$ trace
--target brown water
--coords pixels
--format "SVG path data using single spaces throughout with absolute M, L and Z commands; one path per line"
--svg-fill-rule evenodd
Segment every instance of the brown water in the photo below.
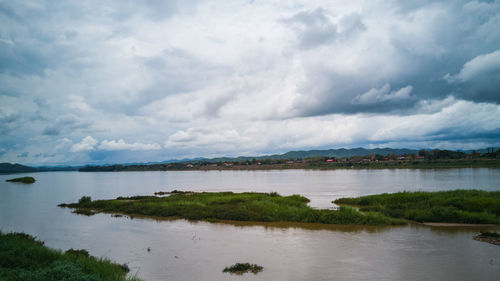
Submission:
M 100 214 L 90 217 L 75 215 L 68 210 L 56 207 L 57 203 L 77 201 L 82 195 L 90 195 L 94 199 L 112 198 L 124 195 L 151 194 L 155 191 L 172 189 L 215 191 L 225 190 L 240 191 L 277 191 L 282 194 L 298 193 L 312 199 L 311 205 L 315 207 L 331 207 L 330 201 L 339 197 L 409 190 L 438 190 L 462 188 L 475 188 L 489 190 L 500 190 L 500 169 L 454 169 L 450 170 L 385 170 L 293 171 L 177 172 L 85 173 L 69 172 L 44 173 L 30 174 L 38 180 L 33 186 L 3 182 L 11 176 L 0 175 L 0 229 L 5 232 L 22 231 L 35 235 L 49 246 L 65 250 L 71 248 L 86 248 L 92 255 L 107 257 L 115 261 L 129 264 L 133 273 L 146 280 L 425 280 L 498 280 L 500 275 L 500 247 L 471 239 L 480 229 L 462 227 L 454 228 L 432 227 L 413 225 L 402 227 L 373 227 L 267 224 L 189 222 L 184 220 L 131 219 L 127 217 L 114 218 L 107 214 Z M 239 276 L 221 273 L 223 268 L 237 262 L 250 262 L 265 266 L 262 273 Z

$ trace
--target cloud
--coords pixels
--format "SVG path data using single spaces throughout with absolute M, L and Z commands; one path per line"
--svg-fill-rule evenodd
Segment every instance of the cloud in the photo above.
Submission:
M 95 149 L 95 147 L 98 143 L 98 141 L 92 137 L 90 136 L 86 136 L 80 143 L 76 143 L 72 145 L 71 150 L 73 152 L 80 152 L 91 151 Z
M 388 143 L 401 147 L 408 143 L 414 148 L 428 147 L 428 145 L 449 142 L 457 143 L 482 142 L 498 143 L 500 125 L 500 106 L 485 103 L 479 104 L 461 100 L 448 99 L 441 101 L 429 101 L 424 105 L 429 108 L 424 112 L 406 116 L 365 114 L 347 115 L 337 114 L 317 117 L 297 118 L 284 120 L 260 121 L 245 124 L 244 129 L 237 130 L 231 130 L 229 124 L 207 125 L 203 127 L 195 127 L 172 134 L 165 142 L 165 149 L 174 149 L 181 153 L 185 153 L 194 157 L 204 152 L 209 155 L 245 155 L 254 155 L 268 152 L 268 147 L 273 147 L 275 151 L 284 152 L 295 149 L 306 149 L 310 147 L 353 147 L 374 144 L 381 146 Z
M 221 146 L 219 147 L 230 145 L 230 146 L 235 145 L 246 139 L 243 137 L 237 131 L 233 129 L 225 130 L 220 130 L 215 131 L 207 129 L 201 128 L 189 128 L 186 130 L 182 130 L 175 133 L 169 136 L 169 137 L 165 142 L 165 148 L 169 149 L 177 147 L 188 147 L 192 146 L 197 147 L 208 145 Z
M 493 74 L 500 75 L 500 50 L 490 53 L 477 56 L 465 63 L 459 73 L 454 75 L 450 75 L 449 73 L 444 76 L 444 79 L 450 83 L 460 83 L 466 82 L 485 75 L 491 75 Z
M 350 103 L 357 104 L 374 104 L 384 102 L 393 102 L 391 103 L 397 102 L 408 99 L 411 97 L 410 95 L 413 88 L 411 85 L 402 88 L 396 91 L 391 91 L 390 84 L 386 83 L 380 89 L 376 89 L 372 88 L 367 92 L 354 98 Z
M 338 23 L 334 23 L 334 18 L 326 9 L 318 8 L 317 9 L 308 11 L 302 11 L 288 18 L 283 19 L 282 22 L 288 26 L 296 32 L 299 47 L 303 49 L 308 49 L 317 47 L 322 45 L 326 45 L 340 39 L 345 39 L 365 30 L 367 30 L 360 15 L 356 13 L 347 14 L 339 19 Z
M 89 0 L 84 2 L 14 1 L 0 3 L 0 146 L 3 151 L 0 160 L 28 163 L 108 163 L 112 161 L 132 162 L 168 159 L 174 157 L 247 153 L 270 153 L 290 149 L 359 145 L 439 143 L 444 145 L 497 143 L 499 90 L 500 1 L 309 1 L 272 2 L 236 0 L 225 6 L 213 0 L 193 1 L 170 1 L 166 4 L 153 1 L 134 2 Z M 454 108 L 477 119 L 473 122 L 460 119 L 460 114 L 445 115 Z M 453 118 L 463 121 L 464 125 L 456 125 Z M 412 130 L 412 122 L 422 128 Z M 29 157 L 16 157 L 27 151 Z M 478 112 L 468 112 L 467 105 Z M 480 109 L 490 114 L 481 116 Z M 32 157 L 39 154 L 53 157 Z M 485 124 L 476 121 L 483 117 Z
M 42 134 L 47 135 L 59 135 L 60 133 L 60 129 L 55 126 L 49 126 L 51 125 L 47 126 L 43 131 Z
M 28 152 L 24 152 L 16 156 L 19 158 L 24 158 L 28 157 L 29 153 Z
M 155 143 L 147 144 L 136 142 L 131 144 L 125 143 L 123 139 L 121 139 L 117 141 L 113 140 L 109 141 L 107 140 L 103 140 L 97 149 L 104 150 L 112 151 L 117 150 L 130 150 L 134 151 L 141 150 L 157 150 L 161 149 L 161 146 Z
M 338 35 L 337 26 L 333 24 L 329 16 L 325 10 L 321 8 L 318 8 L 313 11 L 304 11 L 296 14 L 289 18 L 283 20 L 283 22 L 290 25 L 297 33 L 300 47 L 307 49 L 318 45 L 325 44 L 336 39 Z
M 61 149 L 69 146 L 73 143 L 72 142 L 71 140 L 67 138 L 64 138 L 60 140 L 58 144 L 57 144 L 55 148 L 57 149 Z

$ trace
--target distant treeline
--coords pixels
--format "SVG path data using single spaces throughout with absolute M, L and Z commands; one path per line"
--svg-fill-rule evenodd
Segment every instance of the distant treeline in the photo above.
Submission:
M 450 168 L 473 167 L 500 167 L 500 149 L 488 151 L 487 153 L 481 153 L 474 151 L 470 153 L 460 151 L 442 150 L 436 149 L 434 150 L 421 150 L 414 153 L 406 153 L 398 155 L 394 153 L 385 155 L 377 154 L 370 154 L 362 156 L 356 156 L 337 158 L 338 157 L 319 156 L 300 158 L 283 158 L 279 159 L 269 158 L 262 159 L 256 158 L 250 158 L 243 160 L 239 158 L 223 161 L 203 160 L 158 164 L 109 165 L 99 166 L 85 166 L 78 171 L 87 172 L 146 171 L 189 170 L 246 169 L 339 169 L 348 168 L 371 169 L 402 168 Z
M 396 149 L 388 148 L 381 148 L 369 149 L 361 148 L 345 149 L 337 149 L 300 151 L 292 151 L 282 154 L 248 157 L 244 156 L 232 158 L 227 157 L 207 159 L 203 158 L 182 160 L 173 160 L 157 163 L 133 164 L 121 164 L 77 167 L 73 166 L 31 167 L 18 164 L 0 163 L 0 173 L 23 173 L 53 171 L 104 171 L 108 172 L 117 171 L 158 171 L 200 169 L 204 170 L 219 169 L 319 169 L 354 168 L 440 168 L 463 167 L 500 167 L 500 149 L 490 148 L 475 151 L 427 150 Z M 453 162 L 446 162 L 450 160 L 458 160 Z M 489 159 L 494 161 L 480 161 Z

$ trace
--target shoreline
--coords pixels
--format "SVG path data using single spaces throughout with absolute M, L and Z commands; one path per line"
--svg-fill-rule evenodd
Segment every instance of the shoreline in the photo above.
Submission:
M 431 222 L 422 222 L 424 223 L 419 223 L 426 226 L 437 227 L 450 227 L 448 228 L 457 227 L 478 228 L 500 228 L 500 225 L 490 224 L 476 224 L 456 223 L 449 223 Z

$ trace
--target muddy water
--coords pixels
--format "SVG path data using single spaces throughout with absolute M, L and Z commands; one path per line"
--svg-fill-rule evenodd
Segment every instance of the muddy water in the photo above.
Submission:
M 57 203 L 77 201 L 82 195 L 90 195 L 93 199 L 112 198 L 123 195 L 150 194 L 155 191 L 173 189 L 215 191 L 225 190 L 242 191 L 277 191 L 282 194 L 298 193 L 310 198 L 314 207 L 331 207 L 330 201 L 339 197 L 409 190 L 437 190 L 463 188 L 474 188 L 499 191 L 500 170 L 488 169 L 457 169 L 453 170 L 395 170 L 291 171 L 185 172 L 87 173 L 67 172 L 30 174 L 38 180 L 33 186 L 3 182 L 11 176 L 0 175 L 0 229 L 5 232 L 22 231 L 35 235 L 49 246 L 62 249 L 87 248 L 93 255 L 107 257 L 121 263 L 127 263 L 134 273 L 146 280 L 456 280 L 497 280 L 500 275 L 500 247 L 472 240 L 472 235 L 483 229 L 430 227 L 417 225 L 401 227 L 367 227 L 304 225 L 188 222 L 184 220 L 157 220 L 141 218 L 113 217 L 105 213 L 89 217 L 72 214 L 69 210 L 56 207 Z M 223 268 L 236 262 L 251 262 L 265 266 L 263 273 L 239 276 L 221 273 Z

